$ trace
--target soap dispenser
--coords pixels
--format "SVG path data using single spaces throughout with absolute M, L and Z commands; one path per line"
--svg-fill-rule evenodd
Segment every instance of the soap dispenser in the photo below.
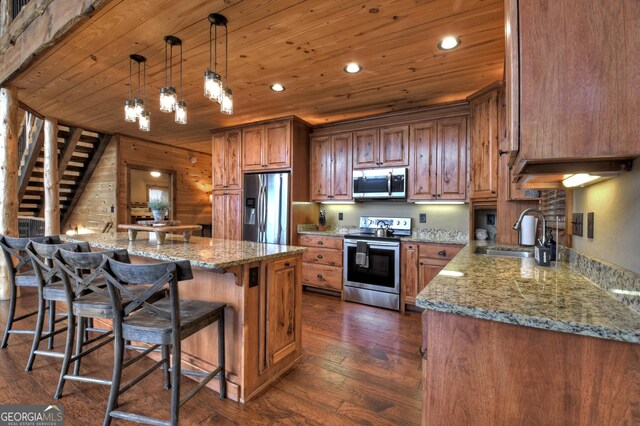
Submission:
M 547 240 L 545 246 L 549 248 L 550 252 L 550 261 L 556 261 L 556 255 L 557 245 L 553 237 L 552 233 L 553 229 L 552 228 L 548 228 L 548 233 Z

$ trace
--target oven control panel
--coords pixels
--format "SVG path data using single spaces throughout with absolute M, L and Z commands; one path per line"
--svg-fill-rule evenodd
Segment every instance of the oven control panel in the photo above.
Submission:
M 360 228 L 361 232 L 375 232 L 375 230 L 381 226 L 390 230 L 395 234 L 400 235 L 409 235 L 411 232 L 411 226 L 412 218 L 385 217 L 361 216 L 360 219 Z

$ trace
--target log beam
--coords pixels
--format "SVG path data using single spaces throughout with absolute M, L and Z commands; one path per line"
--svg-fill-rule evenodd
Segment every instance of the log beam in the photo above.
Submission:
M 18 236 L 18 215 L 19 201 L 16 196 L 18 189 L 18 166 L 17 157 L 20 120 L 18 105 L 17 90 L 11 87 L 1 87 L 0 92 L 0 210 L 0 234 L 14 236 Z M 8 271 L 3 256 L 0 262 L 0 300 L 8 299 L 10 289 Z
M 4 35 L 7 31 L 12 18 L 12 0 L 0 0 L 0 36 Z
M 60 205 L 59 184 L 58 161 L 58 143 L 57 139 L 58 129 L 58 124 L 56 119 L 46 117 L 44 126 L 45 130 L 44 135 L 44 201 L 45 235 L 56 235 L 60 234 Z

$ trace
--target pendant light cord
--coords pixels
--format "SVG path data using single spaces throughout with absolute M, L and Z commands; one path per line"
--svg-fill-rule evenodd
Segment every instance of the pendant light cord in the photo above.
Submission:
M 165 40 L 165 87 L 169 86 L 168 85 L 167 70 L 167 43 Z
M 217 24 L 214 29 L 214 72 L 218 73 L 217 72 Z
M 146 106 L 147 97 L 146 96 L 146 60 L 143 65 L 143 83 L 143 92 L 144 102 Z
M 169 83 L 170 87 L 173 87 L 173 45 L 170 45 L 169 64 Z
M 212 67 L 212 28 L 213 24 L 210 24 L 209 39 L 209 69 L 213 68 Z
M 181 43 L 180 46 L 180 97 L 182 100 L 183 96 L 183 68 L 182 64 L 183 60 L 183 48 Z
M 228 28 L 226 24 L 225 25 L 225 73 L 226 89 L 230 88 L 229 87 L 228 80 Z
M 132 59 L 130 56 L 130 78 L 129 82 L 130 88 L 130 94 L 129 98 L 131 101 L 133 97 L 132 86 Z
M 138 84 L 138 99 L 140 99 L 140 62 L 137 62 L 137 66 L 138 68 L 137 72 Z

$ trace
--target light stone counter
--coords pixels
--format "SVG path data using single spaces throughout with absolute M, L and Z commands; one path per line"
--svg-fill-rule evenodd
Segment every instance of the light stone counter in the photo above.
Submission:
M 84 241 L 97 248 L 108 250 L 121 249 L 127 249 L 131 255 L 145 257 L 165 261 L 174 261 L 189 260 L 192 265 L 207 269 L 220 270 L 253 262 L 304 253 L 307 248 L 244 241 L 226 240 L 197 237 L 191 237 L 190 242 L 184 242 L 181 235 L 166 235 L 165 245 L 157 245 L 155 239 L 150 240 L 147 232 L 140 232 L 136 241 L 129 241 L 126 233 L 104 234 L 92 234 L 68 236 L 60 236 L 64 240 L 70 242 L 77 242 Z
M 526 259 L 474 254 L 477 243 L 471 242 L 429 284 L 416 298 L 416 305 L 430 310 L 543 329 L 635 343 L 640 343 L 640 315 L 628 306 L 615 299 L 612 295 L 570 268 L 567 262 L 558 262 L 552 267 L 539 267 L 533 258 Z

